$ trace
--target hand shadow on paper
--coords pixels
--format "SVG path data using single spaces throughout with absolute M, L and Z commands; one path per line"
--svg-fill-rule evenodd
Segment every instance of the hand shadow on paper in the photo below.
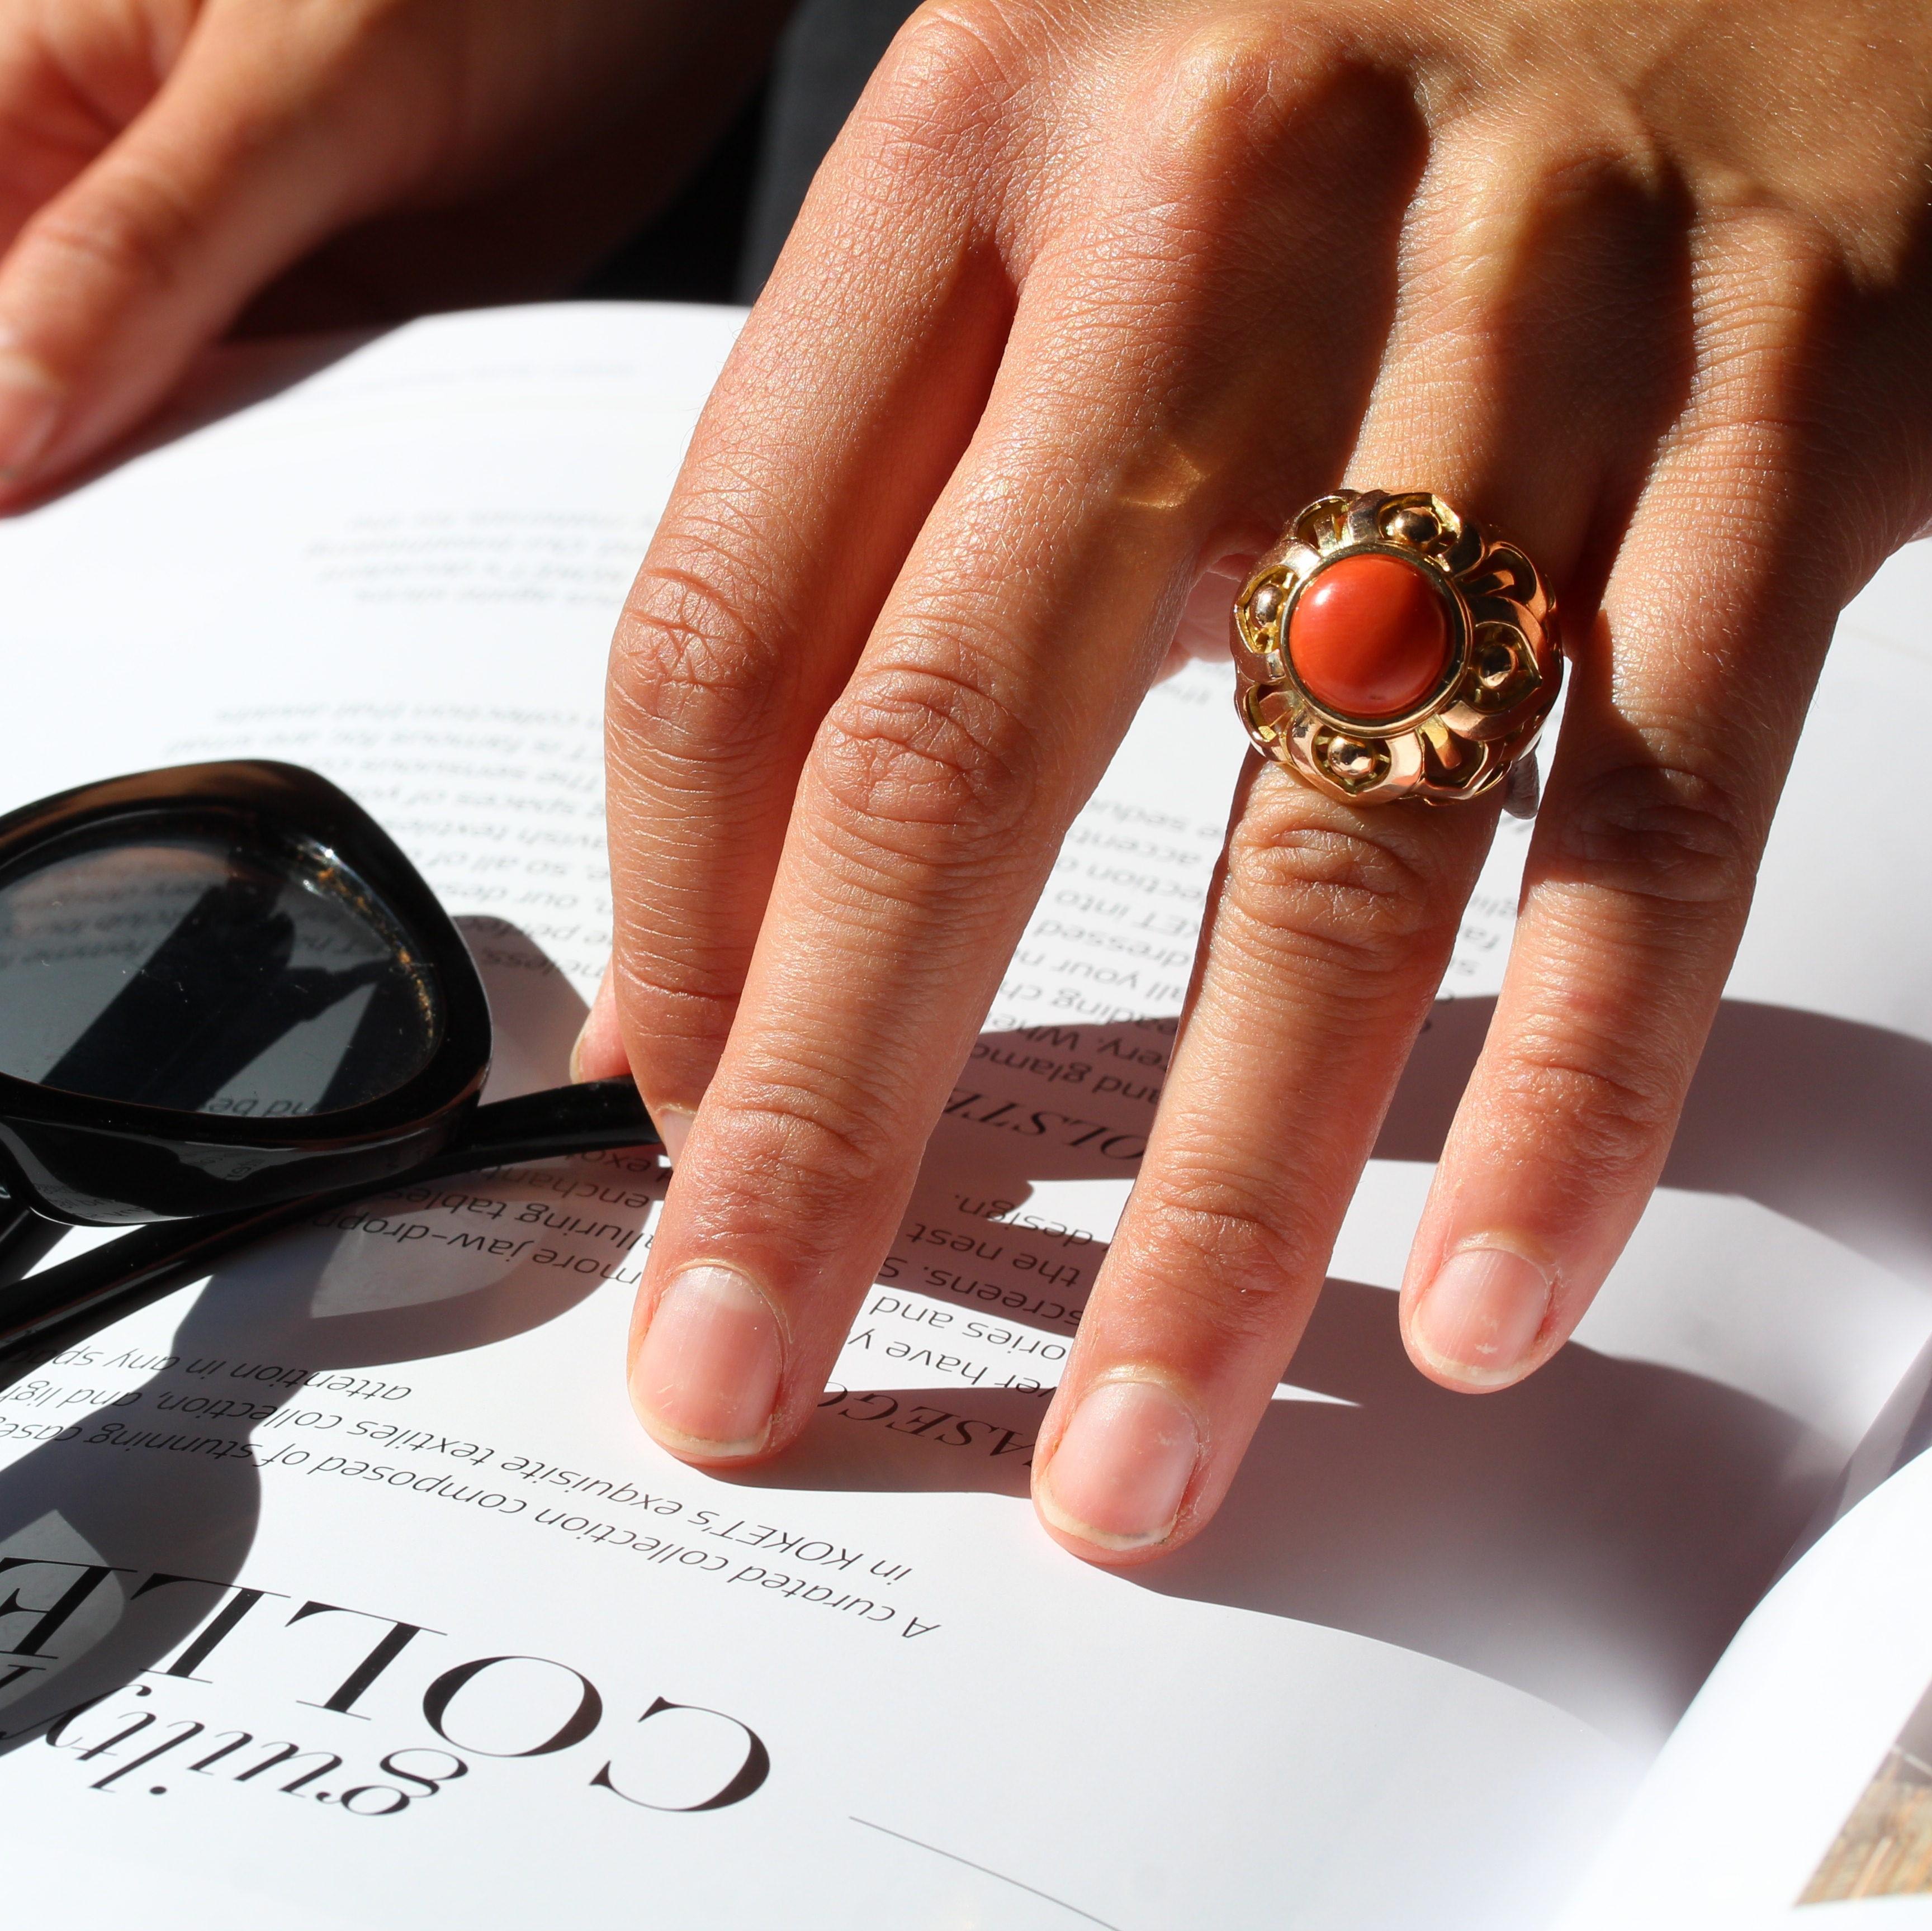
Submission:
M 241 340 L 226 340 L 208 346 L 195 357 L 170 395 L 154 412 L 77 469 L 59 473 L 25 497 L 8 505 L 5 515 L 22 514 L 73 493 L 108 473 L 294 387 L 348 357 L 388 331 L 381 328 L 358 327 Z
M 1315 1621 L 1426 1652 L 1529 1691 L 1647 1747 L 1667 1732 L 1833 1484 L 1844 1453 L 1779 1408 L 1694 1375 L 1572 1345 L 1521 1387 L 1478 1399 L 1448 1393 L 1414 1372 L 1400 1346 L 1392 1292 L 1330 1280 L 1288 1375 L 1318 1399 L 1274 1402 L 1218 1519 L 1178 1555 L 1124 1578 L 1129 1585 Z M 1907 1279 L 1932 1284 L 1932 1045 L 1800 1009 L 1727 1001 L 1713 1030 L 1664 1184 L 1750 1198 L 1871 1257 Z M 992 1226 L 985 1212 L 1028 1198 L 1028 1182 L 1104 1174 L 1103 1139 L 1060 1122 L 1084 1114 L 1144 1132 L 1151 1103 L 1095 1095 L 1097 1045 L 1118 1028 L 983 1039 L 923 1175 L 914 1214 L 923 1238 L 895 1249 L 900 1277 L 879 1292 L 926 1298 L 990 1324 L 1050 1267 L 1079 1264 L 1082 1297 L 1102 1253 L 1042 1240 L 1031 1273 L 1013 1272 L 1014 1212 Z M 799 1455 L 747 1476 L 776 1486 L 984 1489 L 1022 1495 L 1044 1396 L 981 1387 L 899 1387 L 886 1361 L 871 1391 L 830 1401 Z M 1443 1003 L 1417 1050 L 1376 1150 L 1383 1159 L 1433 1160 L 1489 1024 L 1491 1000 Z M 944 1335 L 888 1321 L 903 1336 L 942 1347 Z M 1052 1067 L 1088 1066 L 1078 1085 Z M 1043 1107 L 1051 1132 L 1030 1131 Z
M 1644 1745 L 1657 1741 L 1763 1588 L 1832 1477 L 1834 1455 L 1784 1412 L 1696 1377 L 1573 1346 L 1524 1387 L 1477 1402 L 1434 1388 L 1407 1366 L 1385 1290 L 1331 1282 L 1293 1366 L 1294 1384 L 1326 1399 L 1274 1403 L 1220 1518 L 1185 1552 L 1118 1583 L 1325 1624 L 1428 1653 L 1520 1687 Z M 1028 1204 L 1040 1182 L 1132 1177 L 1172 1021 L 982 1037 L 932 1147 L 887 1282 L 878 1291 L 970 1312 L 1026 1349 L 1063 1346 L 1104 1252 Z M 1750 1198 L 1875 1257 L 1910 1279 L 1932 1279 L 1932 1211 L 1921 1152 L 1932 1106 L 1932 1048 L 1906 1037 L 1796 1010 L 1730 1003 L 1720 1015 L 1665 1183 Z M 206 1582 L 161 1588 L 128 1612 L 110 1580 L 70 1622 L 75 1666 L 0 1689 L 0 1720 L 10 1735 L 166 1657 L 218 1601 L 212 1588 L 238 1573 L 256 1525 L 259 1477 L 248 1462 L 99 1449 L 36 1451 L 0 1474 L 0 1553 L 161 1566 Z M 331 1265 L 364 1243 L 307 1234 L 314 1258 L 293 1261 L 293 1242 L 231 1262 L 201 1292 L 172 1346 L 181 1356 L 358 1369 L 460 1351 L 540 1325 L 580 1300 L 597 1280 L 521 1267 L 479 1282 L 472 1260 L 451 1270 L 414 1267 L 400 1298 L 394 1268 Z M 1023 1492 L 1043 1393 L 892 1387 L 830 1401 L 799 1452 L 747 1476 L 765 1487 Z M 582 1011 L 560 976 L 512 928 L 472 928 L 500 1021 L 501 1093 L 553 1081 Z M 1388 1159 L 1433 1159 L 1487 1023 L 1489 1001 L 1439 1006 L 1376 1148 Z
M 110 1426 L 188 1443 L 256 1440 L 260 1455 L 302 1447 L 318 1460 L 335 1444 L 335 1432 L 302 1419 L 333 1411 L 380 1421 L 398 1414 L 379 1390 L 407 1382 L 388 1366 L 478 1348 L 548 1323 L 585 1298 L 608 1276 L 492 1258 L 452 1240 L 412 1240 L 404 1270 L 386 1237 L 308 1228 L 223 1262 L 194 1299 L 163 1357 L 114 1366 L 111 1347 L 80 1378 L 138 1399 L 65 1410 L 9 1405 L 14 1416 L 80 1425 L 74 1442 L 44 1444 L 0 1471 L 0 1557 L 42 1564 L 0 1573 L 0 1603 L 17 1603 L 0 1641 L 21 1641 L 19 1608 L 46 1609 L 84 1573 L 52 1564 L 116 1565 L 130 1573 L 99 1579 L 49 1644 L 53 1661 L 9 1677 L 22 1653 L 0 1653 L 0 1752 L 32 1740 L 51 1717 L 160 1663 L 218 1607 L 254 1540 L 262 1480 L 253 1459 L 196 1449 L 86 1444 Z M 554 964 L 518 928 L 494 919 L 459 919 L 489 993 L 496 1047 L 488 1097 L 506 1098 L 561 1082 L 585 1006 Z M 506 1200 L 505 1216 L 440 1213 L 452 1231 L 500 1236 L 526 1201 L 556 1201 L 555 1192 L 515 1171 L 439 1185 L 436 1197 Z M 350 1369 L 368 1393 L 316 1390 L 284 1378 Z M 655 1162 L 640 1153 L 626 1188 L 661 1194 Z M 649 1210 L 602 1206 L 599 1219 L 640 1230 Z M 185 1579 L 129 1598 L 149 1570 Z M 241 1422 L 222 1402 L 254 1404 L 268 1417 Z M 634 1279 L 642 1246 L 621 1261 Z

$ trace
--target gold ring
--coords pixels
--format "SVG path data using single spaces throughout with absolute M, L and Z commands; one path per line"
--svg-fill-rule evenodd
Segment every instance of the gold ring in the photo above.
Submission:
M 1324 496 L 1297 515 L 1244 585 L 1234 604 L 1232 647 L 1239 677 L 1237 705 L 1256 747 L 1318 790 L 1362 805 L 1418 797 L 1432 805 L 1474 799 L 1505 781 L 1528 755 L 1561 686 L 1562 658 L 1556 610 L 1528 556 L 1508 541 L 1489 536 L 1434 493 L 1373 490 Z M 1533 762 L 1510 783 L 1513 808 L 1534 794 Z

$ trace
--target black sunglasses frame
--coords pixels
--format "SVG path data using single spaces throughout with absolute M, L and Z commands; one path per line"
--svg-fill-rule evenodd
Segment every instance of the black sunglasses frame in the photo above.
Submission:
M 0 1073 L 0 1186 L 43 1215 L 78 1225 L 118 1225 L 247 1208 L 346 1184 L 376 1185 L 433 1157 L 452 1141 L 480 1095 L 490 1061 L 491 1032 L 487 1000 L 470 953 L 447 913 L 402 851 L 362 808 L 318 774 L 282 763 L 230 762 L 170 768 L 78 787 L 0 817 L 0 887 L 54 856 L 149 832 L 217 832 L 264 854 L 334 862 L 380 901 L 439 995 L 440 1024 L 428 1060 L 400 1085 L 370 1101 L 328 1112 L 267 1117 L 194 1113 L 70 1092 Z
M 661 1146 L 662 1141 L 629 1079 L 612 1079 L 554 1089 L 479 1106 L 470 1114 L 461 1139 L 420 1166 L 374 1187 L 352 1185 L 265 1207 L 146 1225 L 38 1273 L 29 1273 L 70 1230 L 22 1209 L 0 1213 L 0 1389 L 4 1389 L 99 1328 L 200 1277 L 226 1254 L 331 1209 L 382 1191 L 386 1185 L 412 1185 L 463 1174 L 586 1153 Z
M 662 1141 L 629 1080 L 597 1081 L 479 1106 L 493 1043 L 488 1002 L 467 946 L 434 893 L 398 847 L 360 805 L 315 772 L 286 763 L 248 760 L 178 766 L 85 785 L 0 817 L 0 887 L 64 854 L 112 846 L 119 835 L 214 833 L 254 853 L 332 867 L 338 883 L 367 887 L 372 923 L 394 928 L 400 954 L 435 991 L 428 1057 L 395 1087 L 364 1102 L 326 1111 L 265 1117 L 194 1112 L 68 1091 L 0 1072 L 0 1376 L 1 1386 L 100 1324 L 194 1277 L 224 1252 L 328 1207 L 410 1181 L 584 1152 L 661 1145 Z M 136 1231 L 34 1274 L 32 1270 L 74 1225 L 136 1226 Z

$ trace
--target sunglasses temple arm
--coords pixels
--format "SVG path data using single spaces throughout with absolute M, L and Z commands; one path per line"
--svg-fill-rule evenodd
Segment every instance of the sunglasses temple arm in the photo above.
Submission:
M 631 1079 L 626 1076 L 549 1089 L 477 1108 L 455 1145 L 405 1178 L 410 1183 L 491 1167 L 586 1153 L 662 1146 L 662 1141 Z
M 621 1078 L 554 1089 L 477 1108 L 457 1144 L 425 1164 L 376 1185 L 344 1189 L 254 1210 L 152 1224 L 0 1290 L 0 1387 L 4 1387 L 100 1327 L 207 1273 L 215 1261 L 235 1249 L 343 1204 L 453 1175 L 573 1154 L 661 1145 L 662 1141 L 630 1080 Z M 18 1228 L 12 1213 L 0 1216 L 0 1264 L 14 1258 L 8 1243 L 41 1237 Z M 52 1234 L 40 1250 L 46 1252 L 69 1229 L 26 1216 Z

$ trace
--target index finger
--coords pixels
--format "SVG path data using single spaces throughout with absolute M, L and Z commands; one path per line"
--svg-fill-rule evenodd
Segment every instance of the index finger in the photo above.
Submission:
M 988 389 L 1010 304 L 980 214 L 946 175 L 965 159 L 934 131 L 952 103 L 915 52 L 901 47 L 888 60 L 830 160 L 708 404 L 614 638 L 606 701 L 611 858 L 616 913 L 612 982 L 622 1048 L 602 1025 L 587 1034 L 580 1070 L 589 1077 L 630 1069 L 675 1154 L 723 1051 L 761 921 L 807 746 L 853 664 L 920 525 L 963 448 Z M 839 271 L 856 259 L 867 264 L 862 281 Z

